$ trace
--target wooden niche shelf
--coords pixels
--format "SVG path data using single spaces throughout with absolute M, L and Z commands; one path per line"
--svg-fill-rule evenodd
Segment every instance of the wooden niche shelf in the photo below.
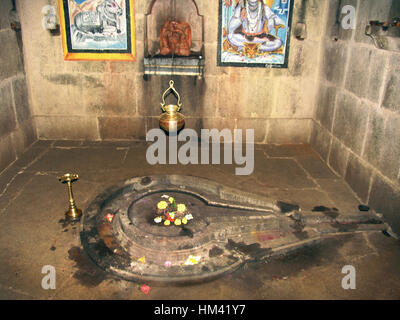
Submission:
M 150 9 L 146 15 L 145 20 L 146 25 L 145 32 L 144 74 L 145 80 L 151 75 L 181 75 L 202 77 L 204 70 L 204 33 L 203 16 L 199 15 L 198 9 L 194 0 L 153 0 L 150 6 Z M 191 44 L 189 56 L 180 56 L 172 54 L 166 55 L 161 55 L 160 50 L 160 37 L 161 29 L 166 21 L 177 21 L 189 23 L 191 30 Z

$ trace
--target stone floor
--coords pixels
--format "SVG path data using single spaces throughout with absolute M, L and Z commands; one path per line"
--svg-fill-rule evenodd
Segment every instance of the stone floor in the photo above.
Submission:
M 203 177 L 269 198 L 298 204 L 304 210 L 310 210 L 316 206 L 336 207 L 343 213 L 357 213 L 359 203 L 350 188 L 328 168 L 308 145 L 286 145 L 282 146 L 260 145 L 255 148 L 255 170 L 250 176 L 235 176 L 234 171 L 236 165 L 149 165 L 146 160 L 146 143 L 132 142 L 37 141 L 22 157 L 0 175 L 0 299 L 400 299 L 400 242 L 379 232 L 351 234 L 327 240 L 311 247 L 306 247 L 292 254 L 260 262 L 248 264 L 233 273 L 211 282 L 190 286 L 152 287 L 148 296 L 139 290 L 140 284 L 119 279 L 105 273 L 94 265 L 81 249 L 79 235 L 79 226 L 63 226 L 60 222 L 68 205 L 66 189 L 57 179 L 61 174 L 71 171 L 80 174 L 80 180 L 73 185 L 77 205 L 82 209 L 99 193 L 109 186 L 135 176 L 176 173 Z M 45 290 L 41 288 L 42 268 L 47 264 L 56 268 L 56 290 Z M 356 290 L 345 290 L 341 287 L 342 269 L 346 265 L 353 265 L 356 270 Z

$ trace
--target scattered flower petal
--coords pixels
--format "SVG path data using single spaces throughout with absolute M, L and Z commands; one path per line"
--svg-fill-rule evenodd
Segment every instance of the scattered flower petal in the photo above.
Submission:
M 150 287 L 144 284 L 140 287 L 140 290 L 146 295 L 148 295 L 151 289 Z
M 172 266 L 172 262 L 170 261 L 165 261 L 164 266 L 167 267 L 171 267 Z
M 114 215 L 115 214 L 108 213 L 105 217 L 108 222 L 111 223 L 113 221 Z

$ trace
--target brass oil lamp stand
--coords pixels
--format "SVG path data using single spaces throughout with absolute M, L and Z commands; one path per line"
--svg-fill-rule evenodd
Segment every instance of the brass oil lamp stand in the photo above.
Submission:
M 69 203 L 69 208 L 67 212 L 65 214 L 67 220 L 74 221 L 80 220 L 80 219 L 82 215 L 82 211 L 76 207 L 76 206 L 72 190 L 72 183 L 78 180 L 79 176 L 76 174 L 67 173 L 59 177 L 59 181 L 64 184 L 67 184 L 68 189 Z

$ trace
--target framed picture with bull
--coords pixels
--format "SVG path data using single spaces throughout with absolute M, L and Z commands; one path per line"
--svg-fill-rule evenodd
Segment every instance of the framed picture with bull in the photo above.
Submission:
M 64 58 L 66 60 L 109 60 L 132 61 L 136 61 L 135 34 L 134 0 L 59 0 L 60 18 L 60 23 L 62 35 Z

